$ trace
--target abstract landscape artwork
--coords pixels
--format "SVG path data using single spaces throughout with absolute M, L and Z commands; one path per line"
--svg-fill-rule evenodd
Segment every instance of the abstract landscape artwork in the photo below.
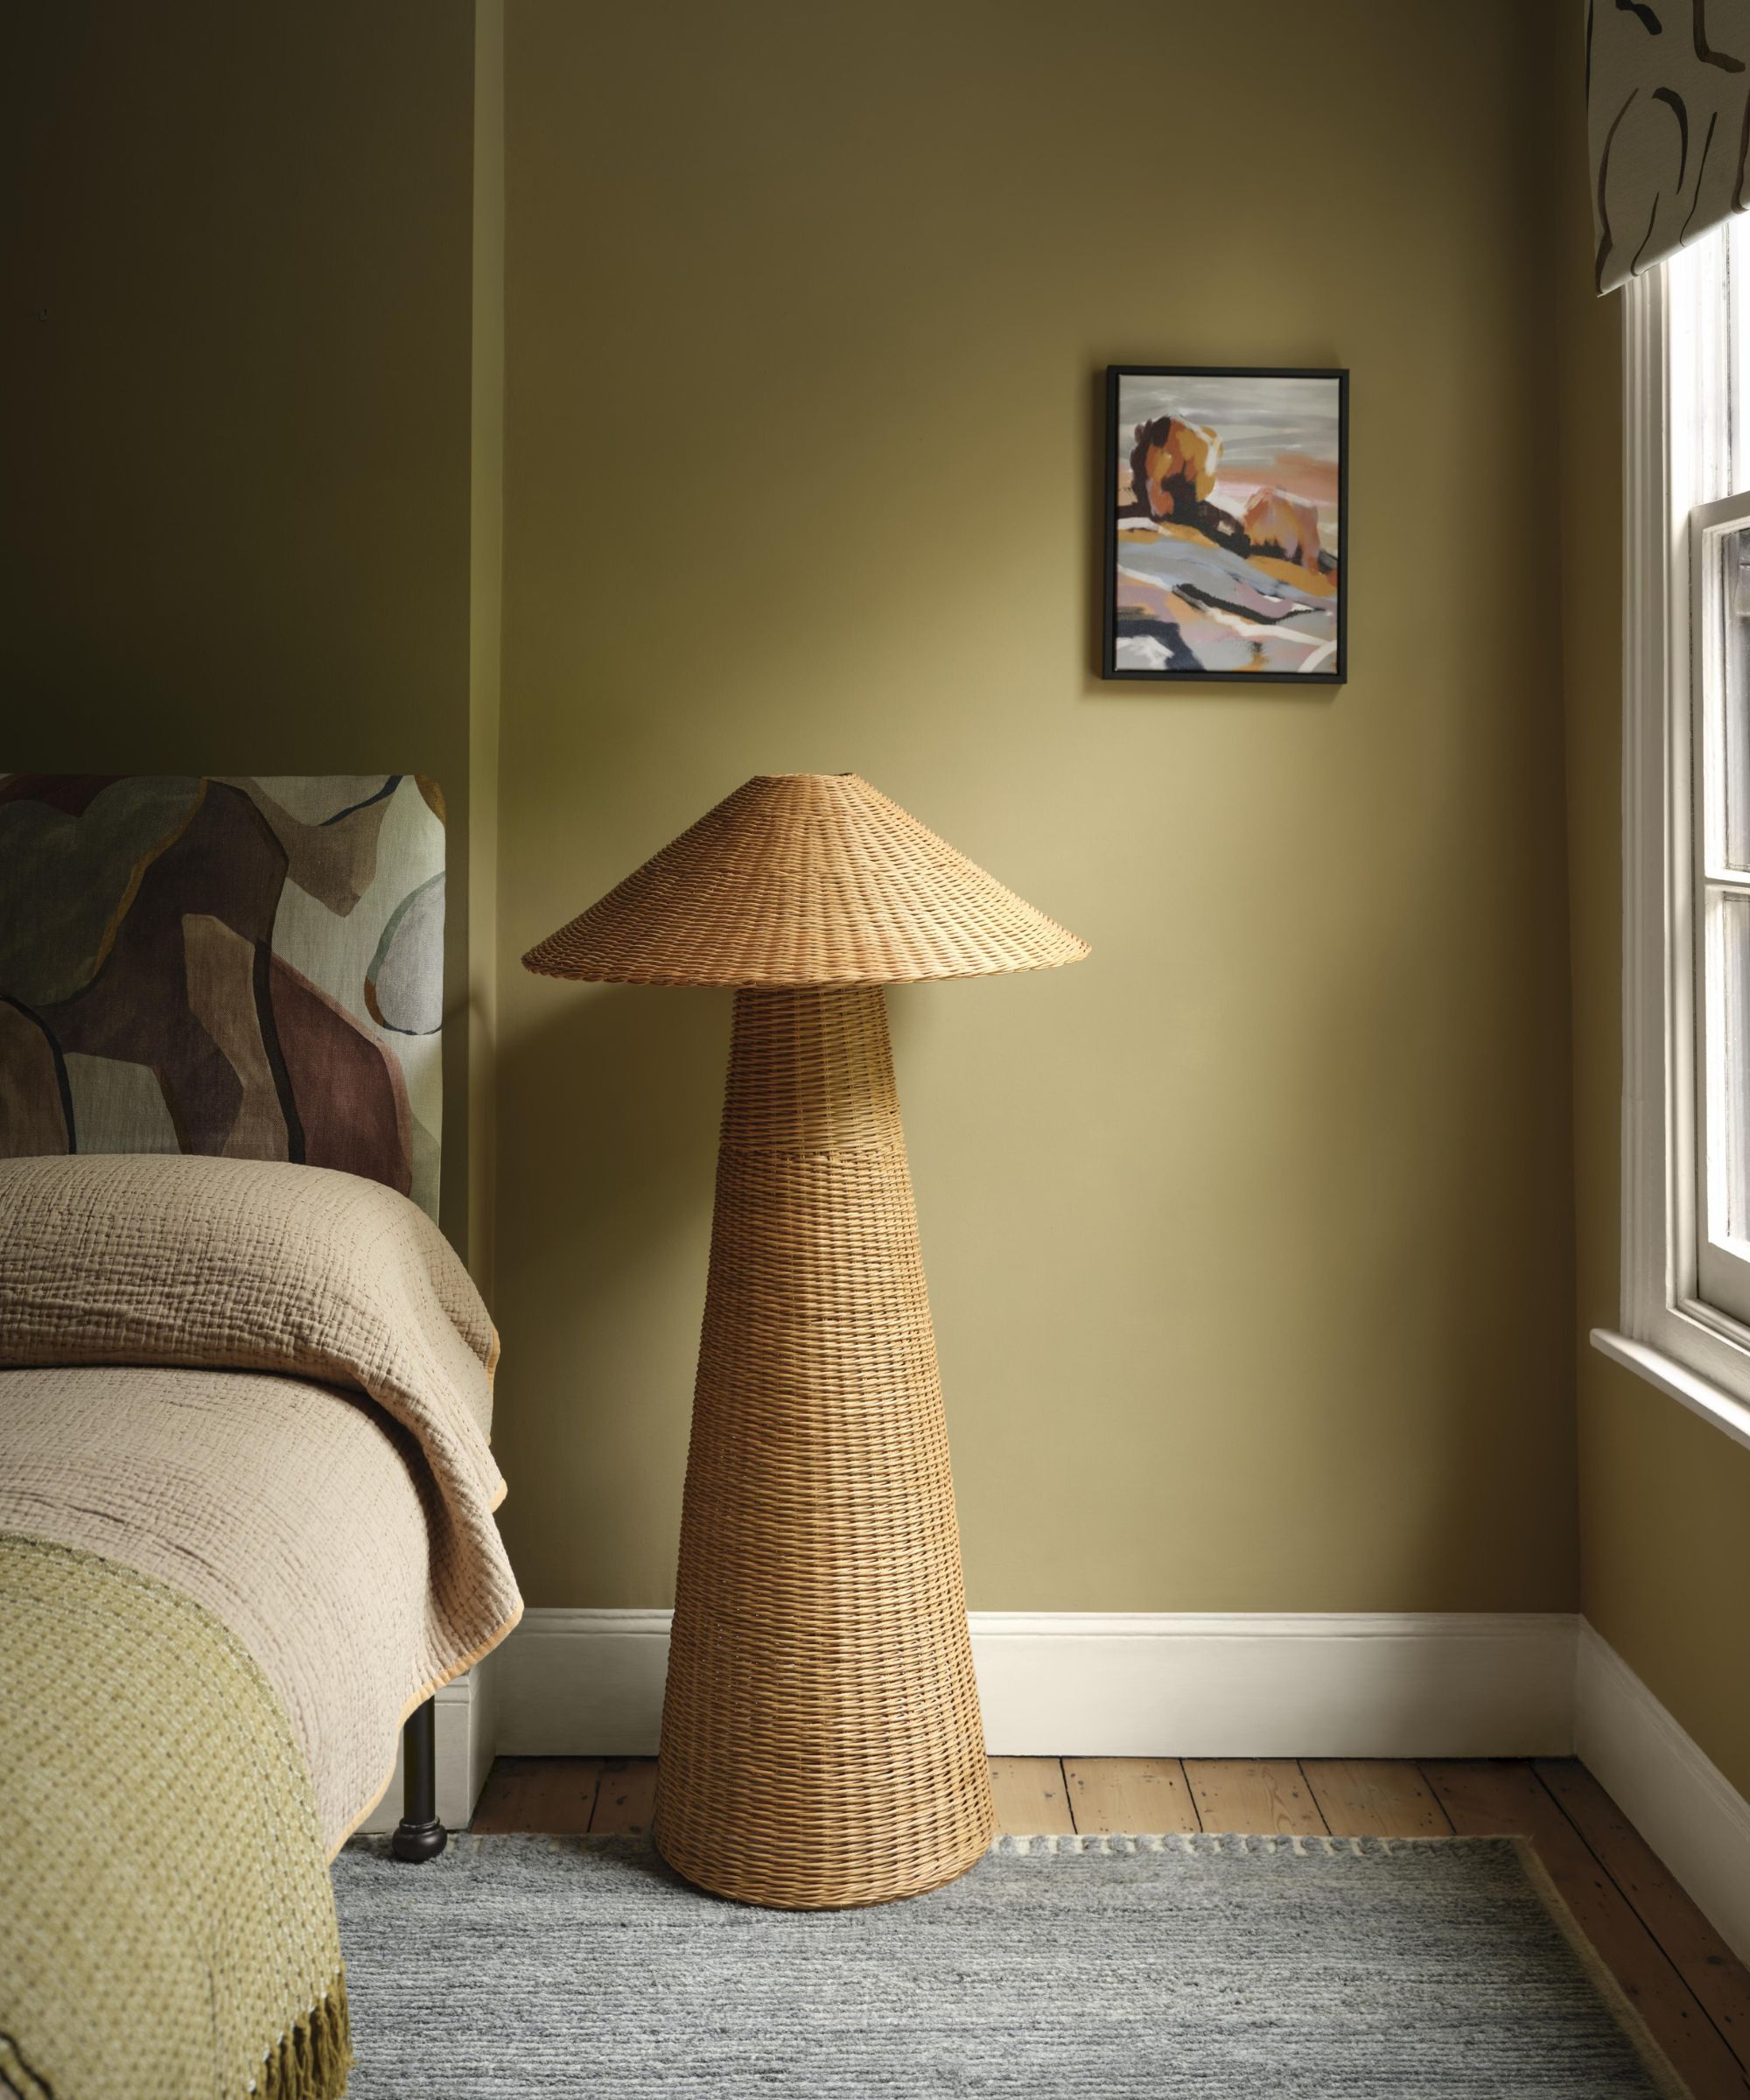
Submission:
M 1339 370 L 1110 367 L 1108 373 L 1106 549 L 1103 676 L 1118 679 L 1342 682 L 1346 676 L 1348 373 Z

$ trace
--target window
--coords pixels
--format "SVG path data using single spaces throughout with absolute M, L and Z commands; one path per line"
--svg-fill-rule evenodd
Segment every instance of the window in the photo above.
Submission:
M 1750 1323 L 1750 498 L 1738 493 L 1694 509 L 1690 528 L 1692 612 L 1692 761 L 1695 774 L 1693 896 L 1697 1009 L 1698 1298 Z
M 1626 287 L 1625 956 L 1622 1331 L 1594 1334 L 1597 1345 L 1750 1445 L 1750 219 L 1742 218 Z

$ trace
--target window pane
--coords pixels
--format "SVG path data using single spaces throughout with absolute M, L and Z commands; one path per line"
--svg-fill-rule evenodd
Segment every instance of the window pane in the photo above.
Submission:
M 1709 1238 L 1750 1241 L 1750 895 L 1715 890 L 1709 898 L 1708 970 L 1709 1096 L 1706 1118 Z
M 1720 388 L 1714 415 L 1724 426 L 1725 446 L 1729 462 L 1729 490 L 1750 487 L 1750 216 L 1730 221 L 1723 245 L 1723 284 L 1719 304 L 1726 321 L 1725 374 L 1727 383 Z M 1712 493 L 1729 494 L 1726 486 Z
M 1718 778 L 1704 798 L 1718 813 L 1711 844 L 1728 869 L 1750 872 L 1750 525 L 1720 536 L 1718 544 L 1722 566 L 1718 602 L 1723 626 L 1720 662 L 1723 676 L 1718 714 L 1703 741 L 1718 753 Z
M 1677 252 L 1664 267 L 1670 299 L 1669 312 L 1673 349 L 1670 410 L 1676 452 L 1682 458 L 1681 486 L 1672 490 L 1681 517 L 1690 503 L 1712 501 L 1745 485 L 1750 472 L 1750 444 L 1738 444 L 1743 421 L 1733 410 L 1744 390 L 1740 362 L 1750 350 L 1750 317 L 1739 311 L 1750 290 L 1750 213 Z

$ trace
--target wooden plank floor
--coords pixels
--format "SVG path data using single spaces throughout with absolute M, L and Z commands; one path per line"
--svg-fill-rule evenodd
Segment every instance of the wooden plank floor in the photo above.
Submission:
M 1011 1832 L 1221 1830 L 1366 1836 L 1526 1835 L 1579 1923 L 1698 2100 L 1750 2100 L 1750 1972 L 1746 1971 L 1598 1783 L 1575 1760 L 1424 1762 L 1346 1760 L 1025 1759 L 991 1760 L 1000 1825 Z M 472 1827 L 476 1831 L 636 1832 L 648 1830 L 656 1773 L 654 1760 L 500 1759 L 481 1797 Z

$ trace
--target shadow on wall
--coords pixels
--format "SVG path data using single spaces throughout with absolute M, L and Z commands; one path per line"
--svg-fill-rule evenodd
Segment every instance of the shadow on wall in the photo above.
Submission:
M 503 1185 L 521 1192 L 518 1204 L 498 1217 L 500 1327 L 514 1338 L 500 1374 L 495 1445 L 512 1493 L 503 1513 L 506 1536 L 530 1604 L 652 1605 L 670 1598 L 699 1322 L 677 1320 L 660 1284 L 678 1265 L 696 1273 L 702 1310 L 731 1004 L 726 993 L 674 988 L 574 985 L 542 981 L 536 1022 L 521 1027 L 500 1052 L 501 1100 L 550 1103 L 542 1117 L 501 1116 Z M 640 1527 L 634 1512 L 662 1510 L 661 1535 Z

